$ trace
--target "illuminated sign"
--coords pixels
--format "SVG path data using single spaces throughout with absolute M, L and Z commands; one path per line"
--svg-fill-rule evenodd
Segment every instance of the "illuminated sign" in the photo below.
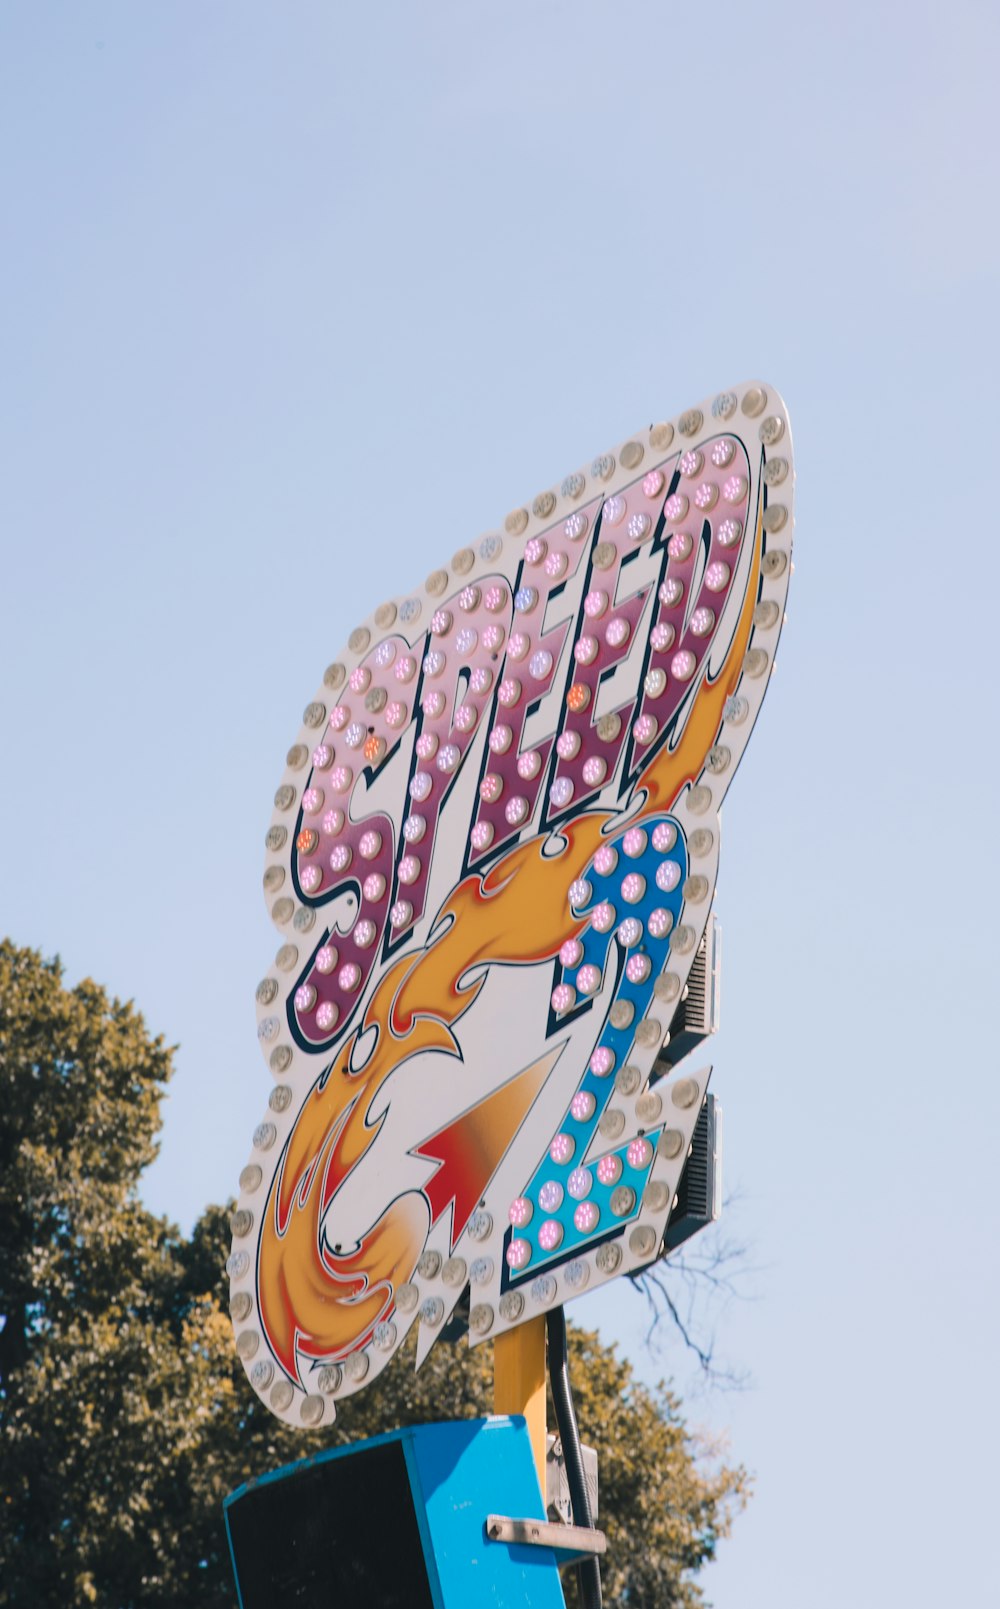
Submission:
M 383 604 L 354 631 L 303 716 L 266 835 L 265 895 L 282 942 L 257 991 L 259 1040 L 276 1082 L 242 1177 L 230 1267 L 237 1346 L 257 1392 L 283 1420 L 312 1426 L 333 1419 L 336 1400 L 375 1379 L 415 1323 L 421 1359 L 469 1289 L 469 1338 L 482 1340 L 657 1257 L 709 1075 L 707 1069 L 652 1076 L 709 917 L 717 876 L 720 806 L 752 728 L 771 673 L 789 579 L 793 480 L 788 416 L 774 391 L 753 383 L 642 432 L 507 517 L 502 530 L 462 549 L 415 591 Z

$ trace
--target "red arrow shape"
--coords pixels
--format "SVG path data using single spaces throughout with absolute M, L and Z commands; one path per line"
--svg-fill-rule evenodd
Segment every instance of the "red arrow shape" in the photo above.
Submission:
M 450 1239 L 454 1249 L 522 1123 L 562 1053 L 562 1046 L 538 1059 L 413 1149 L 411 1154 L 439 1164 L 423 1189 L 431 1207 L 432 1223 L 436 1223 L 451 1204 L 455 1204 Z

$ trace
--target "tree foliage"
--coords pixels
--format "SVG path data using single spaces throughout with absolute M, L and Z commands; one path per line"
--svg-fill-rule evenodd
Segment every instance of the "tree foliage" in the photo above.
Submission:
M 418 1374 L 407 1346 L 372 1389 L 345 1401 L 334 1427 L 313 1434 L 293 1433 L 269 1413 L 250 1390 L 233 1348 L 224 1266 L 229 1240 L 227 1209 L 208 1207 L 189 1239 L 143 1207 L 136 1192 L 142 1171 L 155 1153 L 160 1098 L 171 1070 L 169 1049 L 148 1035 L 140 1015 L 89 981 L 67 990 L 59 965 L 5 941 L 0 946 L 0 1489 L 0 1603 L 14 1608 L 96 1603 L 118 1609 L 168 1604 L 230 1609 L 235 1600 L 221 1511 L 222 1497 L 242 1482 L 326 1445 L 354 1441 L 395 1426 L 488 1413 L 491 1406 L 491 1348 L 437 1345 Z M 570 1329 L 571 1366 L 582 1434 L 600 1449 L 601 1524 L 610 1542 L 604 1574 L 607 1599 L 645 1609 L 695 1605 L 702 1595 L 694 1579 L 746 1497 L 746 1473 L 706 1454 L 689 1435 L 677 1399 L 663 1387 L 652 1393 L 634 1380 L 629 1364 L 591 1334 Z

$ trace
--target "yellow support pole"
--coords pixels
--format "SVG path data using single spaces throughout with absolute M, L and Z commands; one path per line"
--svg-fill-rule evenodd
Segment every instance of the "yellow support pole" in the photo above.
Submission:
M 526 1421 L 544 1503 L 545 1496 L 546 1426 L 546 1338 L 545 1317 L 541 1315 L 497 1337 L 494 1346 L 494 1410 L 497 1414 L 523 1415 Z

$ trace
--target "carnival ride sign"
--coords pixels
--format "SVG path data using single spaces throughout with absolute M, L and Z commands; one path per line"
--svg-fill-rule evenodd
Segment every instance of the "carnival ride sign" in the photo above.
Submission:
M 773 390 L 751 383 L 641 432 L 540 496 L 355 629 L 304 714 L 266 834 L 265 894 L 282 943 L 257 991 L 259 1039 L 275 1082 L 241 1179 L 229 1268 L 237 1348 L 258 1394 L 286 1422 L 313 1426 L 333 1419 L 336 1401 L 375 1379 L 416 1323 L 418 1364 L 469 1291 L 469 1340 L 493 1337 L 598 1284 L 656 1261 L 710 1073 L 657 1063 L 711 912 L 718 865 L 721 804 L 750 734 L 773 666 L 790 571 L 793 472 L 787 413 Z

